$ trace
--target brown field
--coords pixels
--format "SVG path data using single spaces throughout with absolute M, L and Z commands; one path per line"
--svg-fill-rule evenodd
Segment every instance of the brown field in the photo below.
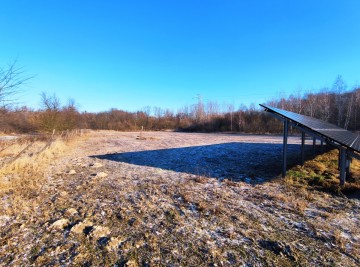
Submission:
M 143 133 L 140 139 L 138 133 L 99 131 L 65 140 L 60 138 L 55 140 L 23 138 L 0 141 L 0 266 L 359 266 L 360 262 L 360 203 L 359 198 L 349 198 L 337 189 L 336 153 L 331 151 L 310 161 L 303 167 L 297 166 L 300 152 L 299 137 L 290 137 L 289 142 L 289 175 L 284 179 L 280 178 L 282 136 L 156 132 Z M 360 164 L 354 160 L 353 177 L 348 186 L 353 196 L 357 196 Z

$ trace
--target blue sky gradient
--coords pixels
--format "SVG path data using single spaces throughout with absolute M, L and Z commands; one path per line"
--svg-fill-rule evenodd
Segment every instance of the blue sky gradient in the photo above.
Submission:
M 68 98 L 74 98 L 79 104 L 80 110 L 94 112 L 115 108 L 134 111 L 146 106 L 157 106 L 176 110 L 184 105 L 196 102 L 196 95 L 200 93 L 205 101 L 234 104 L 236 109 L 240 104 L 261 103 L 276 97 L 281 93 L 289 94 L 298 91 L 318 90 L 326 86 L 330 87 L 338 75 L 342 75 L 351 88 L 359 83 L 360 55 L 360 22 L 359 18 L 360 0 L 330 1 L 287 1 L 283 0 L 265 1 L 124 1 L 49 1 L 2 0 L 0 18 L 1 33 L 0 50 L 0 66 L 4 66 L 16 59 L 29 75 L 36 75 L 29 83 L 21 97 L 22 104 L 39 109 L 41 92 L 54 93 L 65 103 Z

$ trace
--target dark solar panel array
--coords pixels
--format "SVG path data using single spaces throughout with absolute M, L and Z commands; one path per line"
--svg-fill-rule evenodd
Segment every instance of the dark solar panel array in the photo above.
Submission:
M 260 105 L 268 111 L 275 113 L 296 123 L 309 129 L 314 132 L 319 134 L 353 150 L 360 152 L 360 136 L 337 126 L 327 122 L 321 120 L 306 116 L 280 109 L 264 105 Z

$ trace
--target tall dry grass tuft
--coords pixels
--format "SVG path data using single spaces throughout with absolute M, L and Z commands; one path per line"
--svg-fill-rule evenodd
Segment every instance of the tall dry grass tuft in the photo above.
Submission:
M 47 179 L 46 174 L 49 167 L 55 160 L 69 152 L 77 141 L 85 137 L 78 137 L 74 136 L 71 138 L 56 137 L 52 136 L 47 138 L 42 137 L 32 138 L 20 138 L 8 145 L 3 144 L 4 149 L 0 152 L 0 198 L 5 202 L 0 208 L 0 214 L 12 216 L 33 211 L 36 206 L 36 198 L 40 193 Z

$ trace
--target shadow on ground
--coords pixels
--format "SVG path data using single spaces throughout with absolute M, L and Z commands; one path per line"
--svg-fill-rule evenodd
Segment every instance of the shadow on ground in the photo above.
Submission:
M 227 143 L 199 146 L 142 151 L 120 153 L 92 156 L 92 157 L 143 166 L 146 166 L 179 172 L 205 176 L 207 177 L 221 179 L 230 179 L 234 181 L 243 181 L 251 183 L 261 183 L 267 180 L 275 178 L 281 174 L 282 164 L 282 144 L 248 143 L 234 143 Z M 298 163 L 300 156 L 300 145 L 288 145 L 288 168 Z

